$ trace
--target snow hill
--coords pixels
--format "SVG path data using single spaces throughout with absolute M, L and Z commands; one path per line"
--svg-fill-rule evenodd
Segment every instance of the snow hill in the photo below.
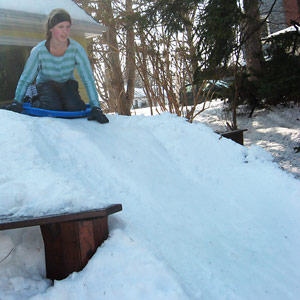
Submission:
M 203 124 L 190 124 L 183 119 L 167 113 L 154 117 L 109 115 L 110 124 L 102 125 L 82 119 L 69 120 L 48 118 L 36 118 L 0 110 L 0 141 L 1 147 L 0 172 L 0 214 L 31 215 L 96 208 L 113 203 L 122 203 L 123 211 L 109 218 L 110 237 L 100 248 L 83 271 L 71 274 L 67 279 L 51 283 L 45 277 L 45 270 L 42 238 L 38 227 L 0 231 L 0 300 L 90 299 L 134 300 L 138 299 L 199 300 L 298 300 L 300 296 L 300 201 L 300 182 L 272 161 L 272 156 L 259 147 L 252 145 L 249 149 L 219 136 Z

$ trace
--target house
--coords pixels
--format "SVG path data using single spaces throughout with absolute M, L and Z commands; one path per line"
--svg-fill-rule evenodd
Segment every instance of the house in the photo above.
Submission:
M 291 25 L 290 20 L 300 20 L 300 0 L 277 0 L 274 4 L 274 0 L 262 0 L 261 2 L 260 11 L 261 15 L 261 19 L 267 19 L 266 26 L 262 30 L 262 36 L 265 37 L 276 32 L 283 30 Z M 274 6 L 270 15 L 269 12 L 273 5 Z
M 287 34 L 287 33 L 299 31 L 300 29 L 299 22 L 300 24 L 300 0 L 277 0 L 273 9 L 272 12 L 267 19 L 267 31 L 265 27 L 265 29 L 262 33 L 262 43 L 264 51 L 269 47 L 273 37 L 283 34 Z M 261 7 L 262 19 L 264 9 L 268 10 L 274 2 L 274 0 L 262 0 L 263 4 Z M 299 49 L 292 47 L 289 52 L 294 54 L 299 55 L 300 51 Z M 266 56 L 268 54 L 265 52 Z M 268 58 L 268 56 L 265 57 Z
M 71 38 L 77 41 L 87 50 L 89 38 L 104 32 L 106 28 L 98 23 L 75 3 L 71 0 L 15 0 L 11 1 L 5 0 L 0 0 L 0 102 L 11 100 L 13 99 L 18 80 L 23 70 L 26 61 L 32 48 L 39 42 L 45 39 L 45 25 L 49 13 L 56 8 L 62 8 L 69 12 L 72 18 L 72 23 Z M 82 99 L 87 100 L 86 92 L 77 74 L 75 75 L 79 82 L 79 88 Z
M 133 107 L 134 109 L 141 108 L 149 106 L 148 103 L 148 99 L 143 89 L 141 88 L 135 88 L 133 103 Z

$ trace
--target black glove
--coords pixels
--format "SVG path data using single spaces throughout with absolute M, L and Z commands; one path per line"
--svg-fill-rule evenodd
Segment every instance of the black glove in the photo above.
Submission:
M 21 113 L 23 111 L 23 107 L 22 103 L 20 103 L 16 101 L 12 102 L 11 104 L 1 105 L 0 108 L 1 109 L 9 110 L 15 112 Z
M 91 114 L 88 118 L 89 122 L 91 120 L 95 120 L 100 123 L 103 124 L 108 123 L 109 121 L 107 117 L 103 114 L 102 110 L 98 107 L 93 107 L 91 110 Z

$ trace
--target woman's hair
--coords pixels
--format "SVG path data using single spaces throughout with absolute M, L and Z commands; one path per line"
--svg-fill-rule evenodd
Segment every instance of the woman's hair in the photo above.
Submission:
M 56 25 L 61 22 L 68 21 L 71 25 L 72 23 L 71 17 L 68 12 L 63 9 L 59 8 L 52 10 L 48 17 L 48 19 L 46 25 L 46 37 L 48 41 L 52 36 L 52 32 L 49 30 L 51 29 Z

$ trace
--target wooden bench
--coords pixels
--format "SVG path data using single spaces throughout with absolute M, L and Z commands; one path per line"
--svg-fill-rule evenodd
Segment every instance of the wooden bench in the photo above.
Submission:
M 246 129 L 240 129 L 231 131 L 224 132 L 220 132 L 216 131 L 216 133 L 220 134 L 223 137 L 230 139 L 239 144 L 244 145 L 244 140 L 243 133 L 248 130 Z
M 96 251 L 99 246 L 107 239 L 108 235 L 108 222 L 107 224 L 108 215 L 118 212 L 122 210 L 122 204 L 115 204 L 104 208 L 73 213 L 68 213 L 48 215 L 40 217 L 22 217 L 0 216 L 0 230 L 14 229 L 23 227 L 40 226 L 45 248 L 46 272 L 47 278 L 54 280 L 60 280 L 65 278 L 74 271 L 81 271 Z

